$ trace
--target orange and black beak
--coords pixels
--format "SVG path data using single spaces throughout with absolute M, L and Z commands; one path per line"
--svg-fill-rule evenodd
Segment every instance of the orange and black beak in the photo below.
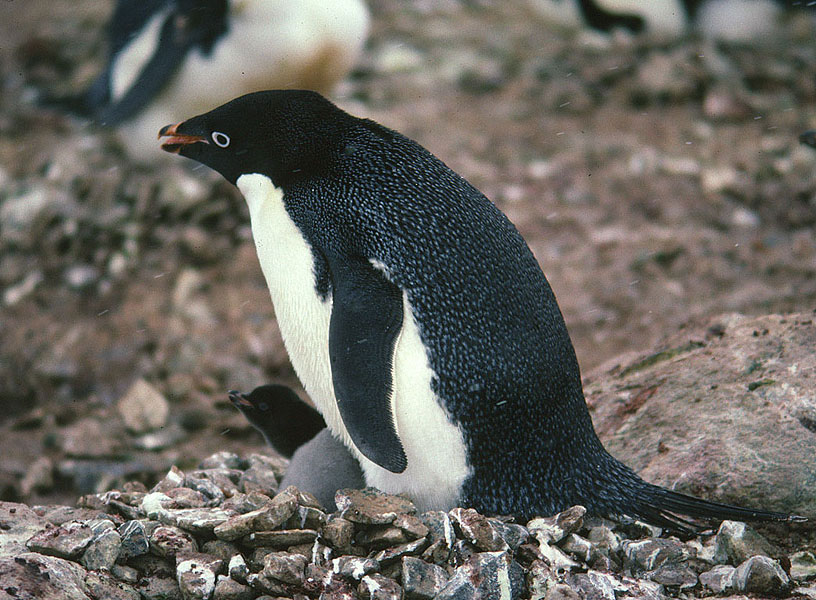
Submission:
M 166 138 L 161 145 L 161 149 L 169 152 L 179 154 L 182 147 L 199 142 L 208 143 L 207 139 L 199 135 L 193 135 L 180 133 L 176 130 L 184 123 L 178 123 L 173 125 L 169 125 L 162 127 L 158 134 L 158 139 Z

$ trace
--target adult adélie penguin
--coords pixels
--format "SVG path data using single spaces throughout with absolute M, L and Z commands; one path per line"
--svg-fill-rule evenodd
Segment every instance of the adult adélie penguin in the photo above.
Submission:
M 85 91 L 75 97 L 56 102 L 105 126 L 116 128 L 120 139 L 131 158 L 144 161 L 156 158 L 155 131 L 182 110 L 193 114 L 223 103 L 239 95 L 272 87 L 303 87 L 326 92 L 349 71 L 359 55 L 368 32 L 369 15 L 365 0 L 118 0 L 107 27 L 108 57 L 103 70 Z
M 367 484 L 390 493 L 408 493 L 422 510 L 465 505 L 488 514 L 511 514 L 521 518 L 554 513 L 578 503 L 597 515 L 628 515 L 666 528 L 689 529 L 691 519 L 801 520 L 787 515 L 705 501 L 647 483 L 605 451 L 594 430 L 584 398 L 577 360 L 556 300 L 536 259 L 514 226 L 493 203 L 419 144 L 372 121 L 350 116 L 315 92 L 277 90 L 245 95 L 213 110 L 161 130 L 162 148 L 210 166 L 239 188 L 248 203 L 254 240 L 288 353 L 299 378 L 328 425 L 360 461 Z

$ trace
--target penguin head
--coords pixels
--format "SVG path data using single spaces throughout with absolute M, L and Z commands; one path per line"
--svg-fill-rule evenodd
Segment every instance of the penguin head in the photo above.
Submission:
M 163 150 L 181 155 L 206 165 L 222 174 L 233 185 L 241 175 L 256 173 L 266 175 L 279 187 L 331 164 L 332 154 L 354 119 L 316 92 L 304 90 L 272 90 L 244 95 L 208 112 L 176 124 L 163 127 L 159 132 Z

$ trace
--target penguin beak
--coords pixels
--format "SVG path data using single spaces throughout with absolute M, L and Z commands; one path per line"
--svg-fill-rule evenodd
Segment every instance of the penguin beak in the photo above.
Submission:
M 185 146 L 199 142 L 208 143 L 207 139 L 199 135 L 191 135 L 177 132 L 177 129 L 184 123 L 179 123 L 172 125 L 168 125 L 161 128 L 158 134 L 158 139 L 168 138 L 161 143 L 161 149 L 171 153 L 179 154 L 181 149 Z
M 236 391 L 232 390 L 228 392 L 229 398 L 233 405 L 240 410 L 240 409 L 245 408 L 252 408 L 253 406 L 250 401 L 246 399 L 245 395 L 243 393 Z

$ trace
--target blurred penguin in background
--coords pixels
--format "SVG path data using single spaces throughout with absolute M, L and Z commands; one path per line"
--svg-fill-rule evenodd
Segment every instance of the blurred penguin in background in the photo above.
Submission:
M 139 161 L 149 161 L 158 154 L 155 139 L 158 128 L 182 114 L 198 114 L 245 93 L 272 88 L 306 88 L 326 93 L 350 70 L 359 55 L 368 32 L 369 13 L 363 0 L 118 0 L 108 26 L 108 59 L 103 71 L 84 93 L 61 103 L 73 112 L 92 119 L 103 126 L 115 127 L 130 157 Z
M 762 35 L 771 33 L 785 9 L 806 8 L 809 3 L 790 0 L 527 0 L 536 13 L 551 23 L 570 28 L 584 27 L 604 33 L 622 30 L 635 34 L 645 34 L 663 38 L 675 38 L 691 32 L 697 32 L 705 37 L 731 41 L 751 41 Z

